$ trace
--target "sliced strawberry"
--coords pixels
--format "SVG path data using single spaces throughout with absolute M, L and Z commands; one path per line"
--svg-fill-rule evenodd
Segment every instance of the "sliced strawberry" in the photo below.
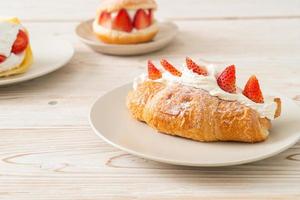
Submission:
M 201 75 L 207 76 L 208 74 L 206 69 L 205 68 L 198 65 L 190 58 L 188 57 L 186 57 L 186 64 L 189 70 L 192 70 L 193 72 L 198 74 Z
M 243 91 L 243 94 L 247 97 L 253 101 L 257 103 L 263 103 L 264 101 L 264 100 L 260 87 L 258 80 L 255 75 L 252 75 L 247 82 Z
M 222 89 L 227 92 L 231 93 L 235 93 L 236 91 L 236 80 L 235 71 L 235 67 L 234 65 L 230 65 L 221 73 L 217 79 L 217 82 L 221 89 Z
M 148 77 L 152 80 L 160 79 L 162 76 L 161 72 L 155 67 L 151 60 L 148 60 Z
M 160 62 L 161 64 L 164 68 L 166 70 L 171 73 L 171 74 L 175 76 L 179 76 L 179 77 L 183 74 L 179 71 L 171 64 L 166 60 L 164 59 L 163 58 Z
M 126 32 L 131 32 L 133 28 L 133 26 L 129 15 L 125 9 L 120 9 L 118 13 L 114 20 L 113 19 L 112 25 L 112 29 L 113 29 Z
M 28 36 L 27 35 L 23 30 L 19 30 L 17 37 L 12 47 L 12 50 L 11 51 L 15 54 L 17 54 L 23 52 L 26 48 L 29 42 Z
M 111 26 L 111 14 L 105 11 L 104 11 L 100 14 L 98 23 L 103 26 L 107 28 L 110 28 Z
M 150 23 L 152 23 L 153 17 L 153 13 L 152 9 L 148 9 L 148 18 L 150 19 Z
M 0 63 L 4 62 L 6 60 L 6 56 L 2 55 L 0 55 Z
M 133 24 L 136 29 L 143 29 L 149 26 L 150 26 L 151 22 L 151 19 L 149 15 L 147 14 L 146 13 L 143 9 L 138 9 L 135 15 L 134 19 Z

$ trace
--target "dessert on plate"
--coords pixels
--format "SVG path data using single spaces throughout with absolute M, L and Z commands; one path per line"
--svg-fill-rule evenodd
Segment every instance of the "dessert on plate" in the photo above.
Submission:
M 168 134 L 205 142 L 219 141 L 258 142 L 263 141 L 268 137 L 271 126 L 271 121 L 280 116 L 281 108 L 281 103 L 280 98 L 263 96 L 257 77 L 252 74 L 242 90 L 236 86 L 235 66 L 231 65 L 220 71 L 212 64 L 200 65 L 187 57 L 183 68 L 175 68 L 171 63 L 164 59 L 161 60 L 161 69 L 155 66 L 152 61 L 148 61 L 148 74 L 143 74 L 136 78 L 134 82 L 134 89 L 128 93 L 127 100 L 127 106 L 133 117 L 138 120 L 145 122 L 151 127 L 160 132 Z
M 5 77 L 9 76 L 23 73 L 27 71 L 33 61 L 33 57 L 29 41 L 29 36 L 27 31 L 21 23 L 18 18 L 0 18 L 0 77 Z
M 146 42 L 152 40 L 158 32 L 158 27 L 157 23 L 154 18 L 154 12 L 157 7 L 155 0 L 103 0 L 98 9 L 96 17 L 93 23 L 93 31 L 99 39 L 106 43 L 117 44 L 130 44 Z

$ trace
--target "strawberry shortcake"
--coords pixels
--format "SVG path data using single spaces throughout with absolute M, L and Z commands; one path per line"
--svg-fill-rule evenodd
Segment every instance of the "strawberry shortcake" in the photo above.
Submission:
M 28 33 L 17 18 L 0 18 L 0 77 L 4 77 L 19 74 L 26 72 L 28 68 L 29 68 L 33 61 L 32 51 L 30 46 Z
M 140 43 L 149 41 L 154 38 L 158 31 L 158 27 L 153 15 L 157 7 L 155 0 L 103 0 L 97 11 L 97 15 L 93 23 L 93 30 L 97 37 L 103 41 L 103 42 L 115 44 L 129 44 Z

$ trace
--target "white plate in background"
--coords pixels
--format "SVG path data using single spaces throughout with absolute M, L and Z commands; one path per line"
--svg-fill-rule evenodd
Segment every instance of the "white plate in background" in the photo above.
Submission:
M 0 78 L 0 86 L 19 83 L 39 77 L 45 75 L 54 71 L 64 66 L 72 57 L 74 53 L 73 46 L 67 41 L 58 38 L 53 36 L 44 36 L 42 37 L 30 37 L 30 41 L 33 53 L 33 63 L 28 70 L 28 71 L 22 74 L 7 77 L 3 78 Z
M 101 42 L 95 35 L 93 32 L 92 27 L 93 19 L 86 21 L 79 24 L 76 28 L 76 33 L 80 40 L 94 50 L 101 53 L 115 55 L 136 55 L 143 54 L 155 51 L 161 49 L 170 43 L 175 37 L 178 31 L 178 27 L 174 23 L 170 22 L 158 22 L 159 31 L 157 35 L 156 35 L 154 39 L 148 42 L 136 44 L 109 44 Z

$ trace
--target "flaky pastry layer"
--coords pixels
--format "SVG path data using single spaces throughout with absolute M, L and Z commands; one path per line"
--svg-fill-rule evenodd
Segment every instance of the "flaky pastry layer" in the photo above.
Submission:
M 257 111 L 236 101 L 226 101 L 213 96 L 204 90 L 179 84 L 168 85 L 161 82 L 147 81 L 139 85 L 137 89 L 130 92 L 127 97 L 127 106 L 135 119 L 145 122 L 150 126 L 160 132 L 168 134 L 187 138 L 199 141 L 211 142 L 216 141 L 260 142 L 265 140 L 268 136 L 271 123 L 267 118 L 261 118 Z M 280 108 L 281 106 L 280 99 L 276 98 L 275 100 L 278 106 L 276 114 L 276 117 L 280 115 Z

